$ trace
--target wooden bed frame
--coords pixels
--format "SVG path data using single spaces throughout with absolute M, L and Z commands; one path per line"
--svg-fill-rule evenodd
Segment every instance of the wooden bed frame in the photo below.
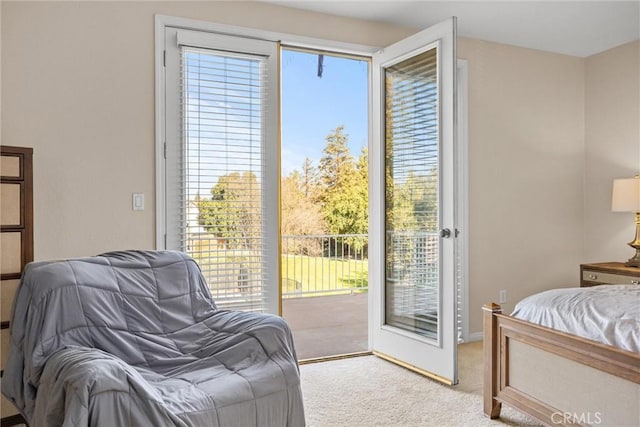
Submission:
M 500 306 L 494 303 L 483 306 L 484 346 L 484 413 L 492 419 L 499 418 L 502 402 L 550 426 L 559 425 L 590 425 L 635 426 L 640 425 L 640 354 L 623 350 L 504 315 Z

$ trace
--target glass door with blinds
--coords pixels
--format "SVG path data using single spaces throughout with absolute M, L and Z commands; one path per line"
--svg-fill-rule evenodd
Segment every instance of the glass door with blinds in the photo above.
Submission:
M 221 308 L 278 313 L 279 302 L 278 223 L 278 186 L 279 168 L 277 130 L 278 123 L 277 92 L 277 43 L 166 27 L 165 32 L 165 113 L 167 117 L 165 124 L 165 247 L 186 252 L 198 262 L 207 281 L 216 304 Z
M 370 253 L 382 261 L 371 266 L 373 308 L 370 312 L 370 326 L 373 350 L 377 354 L 450 384 L 456 384 L 457 309 L 456 305 L 454 241 L 456 236 L 454 212 L 455 72 L 455 17 L 378 52 L 373 58 L 373 111 L 374 134 L 372 157 Z

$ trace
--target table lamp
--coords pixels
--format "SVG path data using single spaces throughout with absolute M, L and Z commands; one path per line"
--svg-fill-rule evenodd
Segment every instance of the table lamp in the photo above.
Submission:
M 629 259 L 625 264 L 627 266 L 640 267 L 640 175 L 637 175 L 633 178 L 615 179 L 613 183 L 612 204 L 612 211 L 617 212 L 631 212 L 635 213 L 636 232 L 634 240 L 627 244 L 636 250 L 635 256 Z

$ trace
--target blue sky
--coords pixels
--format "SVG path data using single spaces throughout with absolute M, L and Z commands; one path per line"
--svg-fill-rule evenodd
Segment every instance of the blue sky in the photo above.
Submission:
M 286 176 L 295 169 L 300 170 L 305 157 L 311 158 L 316 166 L 322 155 L 326 136 L 339 125 L 344 125 L 349 138 L 349 146 L 354 157 L 358 156 L 362 146 L 367 146 L 368 136 L 368 62 L 324 55 L 324 69 L 322 78 L 317 77 L 318 55 L 293 51 L 284 49 L 281 56 L 282 92 L 282 176 Z

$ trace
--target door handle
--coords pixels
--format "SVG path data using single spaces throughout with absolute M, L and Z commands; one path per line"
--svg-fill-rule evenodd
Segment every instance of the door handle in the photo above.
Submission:
M 445 228 L 440 230 L 440 237 L 443 238 L 450 238 L 451 236 L 451 231 L 449 228 Z

